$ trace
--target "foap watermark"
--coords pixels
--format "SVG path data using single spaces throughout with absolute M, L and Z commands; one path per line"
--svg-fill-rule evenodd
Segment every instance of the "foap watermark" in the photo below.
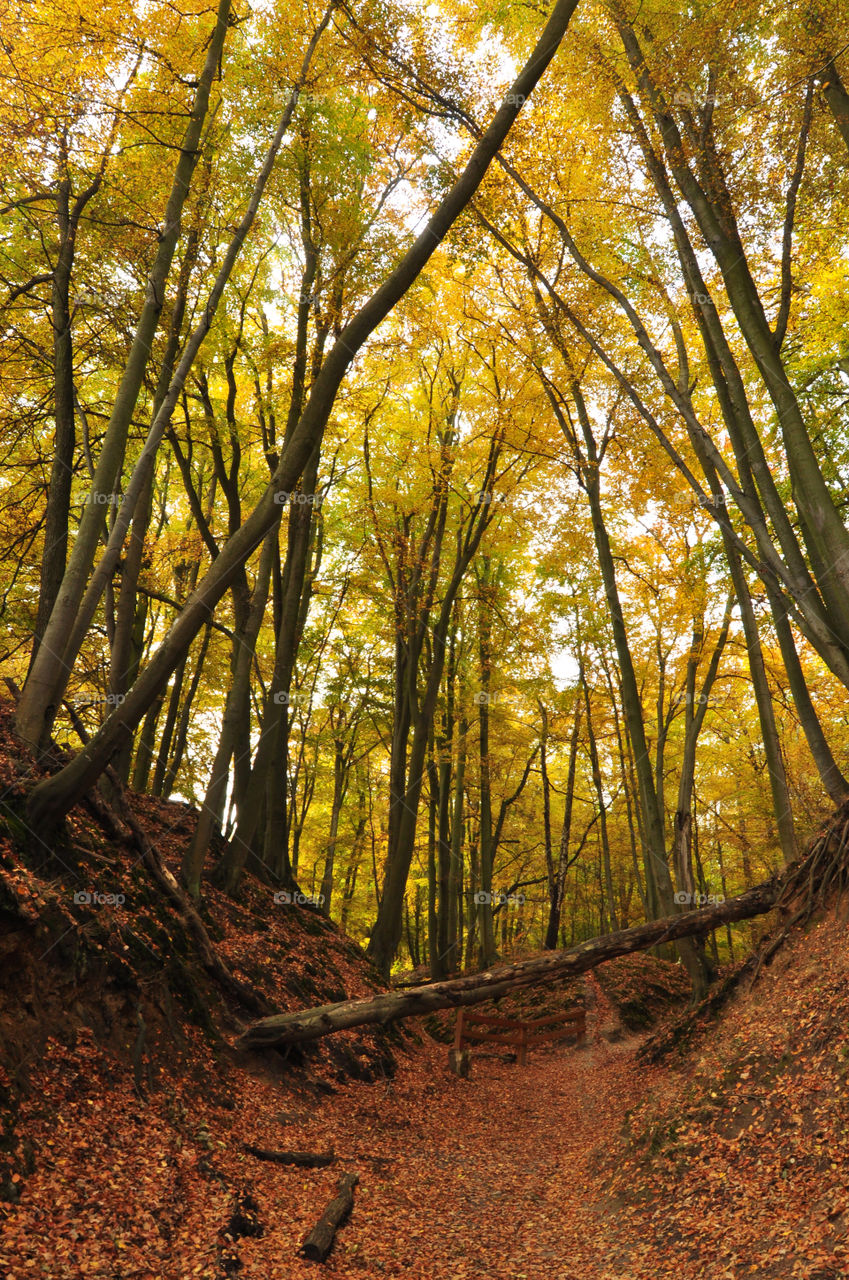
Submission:
M 687 88 L 682 88 L 675 91 L 671 98 L 674 106 L 692 111 L 715 106 L 717 101 L 716 95 L 712 93 L 698 94 Z
M 274 693 L 272 699 L 275 704 L 289 706 L 295 708 L 308 706 L 309 699 L 307 694 L 300 692 L 293 692 L 279 691 Z
M 111 707 L 116 707 L 121 705 L 126 699 L 127 694 L 119 693 L 109 693 L 109 694 L 97 696 L 77 696 L 69 699 L 69 704 L 76 709 L 82 709 L 101 704 L 105 704 Z
M 479 890 L 474 893 L 473 900 L 476 905 L 489 905 L 506 906 L 511 905 L 522 906 L 528 901 L 523 893 L 516 893 L 494 892 Z
M 102 506 L 119 505 L 123 497 L 119 494 L 93 491 L 86 494 L 84 501 L 86 505 L 95 505 Z
M 315 895 L 308 895 L 299 891 L 293 892 L 283 890 L 278 890 L 273 893 L 273 900 L 276 905 L 301 905 L 317 907 L 323 907 L 326 896 L 322 893 Z
M 280 491 L 274 494 L 274 502 L 278 505 L 284 506 L 288 504 L 294 506 L 305 506 L 310 505 L 318 507 L 321 505 L 321 495 L 305 493 L 298 491 Z
M 672 698 L 672 706 L 678 706 L 692 704 L 700 706 L 717 707 L 724 705 L 725 699 L 716 695 L 707 695 L 703 693 L 693 694 L 686 692 L 680 692 Z
M 674 902 L 678 905 L 691 905 L 697 907 L 712 906 L 719 905 L 725 902 L 725 895 L 721 894 L 711 894 L 691 893 L 684 891 L 676 891 L 674 894 Z
M 327 103 L 336 104 L 345 97 L 336 90 L 330 91 L 300 91 L 298 94 L 298 105 L 318 107 Z
M 107 893 L 96 891 L 80 890 L 73 893 L 73 901 L 75 905 L 120 906 L 126 901 L 126 896 L 122 893 Z
M 506 494 L 491 490 L 481 490 L 472 496 L 473 505 L 499 507 L 519 515 L 542 515 L 557 508 L 559 500 L 556 493 L 535 495 L 522 492 Z
M 671 505 L 680 506 L 689 510 L 700 509 L 726 509 L 728 505 L 728 499 L 724 493 L 710 494 L 700 494 L 695 496 L 691 493 L 681 493 L 673 496 L 670 500 Z

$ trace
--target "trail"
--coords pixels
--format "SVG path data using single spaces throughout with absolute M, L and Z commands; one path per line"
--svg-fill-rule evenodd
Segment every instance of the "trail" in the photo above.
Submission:
M 608 1042 L 621 1033 L 611 1007 L 593 975 L 587 978 L 588 1032 L 584 1047 L 561 1045 L 531 1054 L 526 1068 L 491 1058 L 474 1059 L 471 1079 L 459 1081 L 444 1070 L 445 1049 L 429 1046 L 424 1054 L 432 1079 L 422 1087 L 389 1083 L 349 1091 L 307 1122 L 286 1129 L 284 1146 L 317 1148 L 332 1144 L 340 1155 L 338 1167 L 312 1176 L 314 1205 L 318 1181 L 330 1194 L 341 1169 L 354 1168 L 362 1174 L 353 1217 L 340 1234 L 325 1271 L 338 1277 L 401 1276 L 414 1280 L 444 1280 L 474 1277 L 535 1280 L 629 1280 L 624 1271 L 610 1268 L 609 1216 L 599 1201 L 599 1178 L 592 1166 L 594 1156 L 615 1139 L 625 1113 L 645 1087 L 645 1068 L 634 1068 L 635 1037 Z M 280 1257 L 280 1237 L 272 1254 L 269 1241 L 241 1241 L 244 1280 L 263 1274 L 261 1267 Z M 269 1205 L 292 1189 L 292 1172 L 268 1169 L 259 1199 Z M 384 1157 L 386 1164 L 342 1157 L 346 1152 Z M 291 1276 L 315 1274 L 308 1265 L 291 1260 Z
M 640 1036 L 625 1035 L 594 974 L 584 980 L 589 1029 L 584 1045 L 532 1048 L 527 1066 L 474 1054 L 471 1078 L 462 1081 L 448 1071 L 446 1046 L 428 1039 L 399 1057 L 396 1077 L 369 1084 L 345 1079 L 330 1096 L 307 1071 L 230 1072 L 227 1095 L 218 1090 L 214 1056 L 201 1036 L 193 1043 L 198 1066 L 180 1099 L 166 1089 L 145 1099 L 134 1094 L 132 1078 L 86 1035 L 73 1051 L 53 1041 L 32 1079 L 24 1117 L 37 1157 L 19 1207 L 0 1206 L 0 1279 L 7 1280 L 202 1280 L 370 1280 L 381 1276 L 425 1280 L 839 1280 L 849 1274 L 849 1152 L 846 1148 L 849 972 L 844 925 L 834 921 L 831 930 L 800 940 L 800 957 L 785 957 L 786 977 L 729 1009 L 700 1046 L 701 1074 L 636 1062 Z M 354 1210 L 324 1268 L 300 1259 L 297 1250 L 346 1171 L 359 1174 Z M 244 1145 L 337 1154 L 331 1168 L 303 1169 L 260 1161 L 245 1151 Z M 671 1142 L 657 1151 L 621 1140 L 626 1112 L 638 1138 L 646 1106 Z M 228 1226 L 246 1195 L 263 1234 L 246 1236 Z M 609 1193 L 612 1168 L 622 1200 Z

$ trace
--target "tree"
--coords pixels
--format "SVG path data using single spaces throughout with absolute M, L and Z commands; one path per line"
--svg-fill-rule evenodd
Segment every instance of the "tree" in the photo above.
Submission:
M 36 827 L 57 821 L 99 775 L 117 748 L 148 709 L 248 554 L 260 543 L 277 518 L 276 494 L 293 490 L 317 444 L 354 355 L 409 288 L 451 226 L 473 196 L 525 100 L 552 59 L 571 19 L 577 0 L 558 0 L 532 53 L 493 120 L 473 150 L 464 169 L 403 258 L 342 331 L 326 357 L 263 498 L 238 531 L 233 534 L 172 627 L 168 637 L 140 673 L 131 690 L 84 749 L 61 772 L 34 790 L 29 801 L 30 819 Z M 25 717 L 31 733 L 41 732 L 41 724 L 24 709 L 21 719 L 22 727 Z

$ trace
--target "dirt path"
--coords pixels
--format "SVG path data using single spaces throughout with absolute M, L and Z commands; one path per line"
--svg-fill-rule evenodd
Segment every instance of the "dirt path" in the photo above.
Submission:
M 413 1056 L 402 1057 L 398 1077 L 373 1084 L 347 1083 L 329 1097 L 296 1086 L 281 1089 L 280 1078 L 242 1073 L 230 1077 L 233 1091 L 226 1109 L 215 1088 L 215 1064 L 209 1057 L 207 1082 L 189 1080 L 184 1102 L 156 1094 L 146 1103 L 91 1041 L 72 1052 L 54 1044 L 31 1099 L 39 1115 L 28 1120 L 38 1157 L 19 1206 L 0 1213 L 0 1280 L 320 1280 L 371 1280 L 382 1276 L 424 1280 L 680 1280 L 679 1271 L 634 1270 L 619 1262 L 635 1242 L 618 1238 L 625 1231 L 606 1203 L 595 1157 L 616 1140 L 625 1113 L 647 1088 L 646 1072 L 634 1064 L 635 1041 L 621 1036 L 609 1003 L 593 977 L 587 979 L 588 1032 L 585 1045 L 533 1050 L 525 1069 L 501 1059 L 474 1057 L 471 1079 L 461 1080 L 447 1070 L 447 1048 L 426 1038 Z M 341 1173 L 359 1173 L 354 1212 L 323 1269 L 298 1258 L 300 1244 L 335 1191 Z M 336 1151 L 335 1165 L 306 1170 L 262 1161 L 244 1151 L 244 1143 L 279 1150 Z M 233 1231 L 235 1203 L 246 1204 L 262 1235 Z
M 135 1090 L 132 1075 L 86 1033 L 73 1048 L 52 1039 L 31 1078 L 18 1121 L 34 1155 L 17 1203 L 0 1202 L 0 1280 L 373 1280 L 382 1276 L 419 1280 L 840 1280 L 849 1275 L 847 1109 L 849 967 L 843 922 L 800 940 L 799 953 L 749 1000 L 727 1009 L 722 1023 L 704 1034 L 696 1065 L 647 1067 L 634 1058 L 639 1038 L 625 1036 L 594 976 L 587 976 L 588 1035 L 584 1046 L 532 1050 L 528 1067 L 477 1055 L 468 1081 L 448 1073 L 446 1047 L 427 1039 L 412 1053 L 400 1054 L 397 1077 L 374 1084 L 346 1082 L 328 1096 L 305 1071 L 282 1075 L 279 1060 L 256 1072 L 222 1071 L 207 1039 L 198 1030 L 192 1043 L 192 1071 L 143 1095 Z M 325 1268 L 298 1259 L 300 1244 L 347 1171 L 360 1174 L 354 1210 Z M 278 1150 L 336 1151 L 335 1165 L 308 1170 L 264 1162 L 244 1150 L 245 1143 Z M 608 1198 L 606 1150 L 615 1152 L 621 1202 Z M 619 1139 L 625 1114 L 639 1102 L 631 1148 Z
M 599 1181 L 592 1168 L 593 1153 L 611 1143 L 644 1084 L 633 1063 L 634 1040 L 607 1041 L 619 1028 L 609 1003 L 594 979 L 588 979 L 588 1040 L 583 1048 L 562 1046 L 531 1054 L 527 1068 L 489 1058 L 475 1060 L 471 1080 L 458 1080 L 446 1073 L 444 1048 L 429 1047 L 425 1054 L 429 1082 L 392 1083 L 345 1091 L 345 1099 L 333 1099 L 325 1114 L 286 1129 L 286 1146 L 333 1145 L 340 1156 L 338 1168 L 309 1175 L 311 1206 L 317 1204 L 317 1184 L 331 1194 L 340 1170 L 353 1168 L 362 1176 L 353 1218 L 340 1235 L 326 1272 L 339 1277 L 403 1276 L 413 1280 L 456 1280 L 465 1276 L 521 1280 L 629 1280 L 621 1269 L 609 1269 L 608 1224 L 599 1206 Z M 290 1251 L 276 1231 L 277 1240 L 240 1241 L 244 1280 L 269 1274 L 264 1268 Z M 292 1190 L 293 1171 L 271 1169 L 258 1192 L 265 1222 L 273 1219 L 273 1204 Z M 287 1235 L 294 1255 L 303 1218 L 299 1204 Z M 292 1258 L 287 1276 L 314 1275 L 313 1268 Z M 384 1157 L 385 1165 L 364 1157 Z

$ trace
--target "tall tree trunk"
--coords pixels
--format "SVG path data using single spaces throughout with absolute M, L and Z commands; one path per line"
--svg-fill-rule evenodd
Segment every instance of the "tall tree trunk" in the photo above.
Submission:
M 364 790 L 359 789 L 357 810 L 358 816 L 350 855 L 346 869 L 342 900 L 340 926 L 343 932 L 347 931 L 349 915 L 354 896 L 359 868 L 364 854 L 367 819 L 366 808 L 366 799 Z
M 633 28 L 621 17 L 617 24 L 629 62 L 651 106 L 673 176 L 719 268 L 731 307 L 775 409 L 782 435 L 799 522 L 817 583 L 844 647 L 849 639 L 844 621 L 849 613 L 849 533 L 823 476 L 797 399 L 747 261 L 709 121 L 705 125 L 698 158 L 698 175 L 692 170 L 688 149 L 672 115 L 664 106 Z
M 302 489 L 291 497 L 286 556 L 283 577 L 281 619 L 277 640 L 274 670 L 260 730 L 259 743 L 234 836 L 216 870 L 216 881 L 229 893 L 236 892 L 248 856 L 260 839 L 268 862 L 284 882 L 292 878 L 288 849 L 287 789 L 289 725 L 293 675 L 313 578 L 308 569 L 312 539 L 312 515 L 320 453 L 317 449 L 304 475 Z M 267 807 L 264 829 L 259 826 L 260 802 L 263 796 Z
M 593 782 L 598 805 L 601 861 L 604 877 L 604 884 L 608 905 L 609 932 L 616 932 L 619 926 L 616 908 L 612 874 L 610 846 L 607 822 L 607 813 L 599 758 L 593 722 L 589 688 L 585 671 L 582 664 L 580 678 L 582 684 L 586 717 L 586 728 Z
M 601 505 L 598 451 L 580 386 L 573 382 L 572 390 L 586 450 L 586 462 L 583 468 L 583 481 L 589 499 L 594 536 L 613 632 L 622 684 L 623 710 L 633 751 L 644 826 L 647 896 L 649 903 L 666 916 L 674 911 L 674 890 L 666 858 L 664 822 L 658 806 L 651 760 L 646 739 L 642 705 L 618 591 L 613 555 Z M 691 979 L 694 1002 L 701 999 L 706 991 L 709 979 L 705 957 L 689 938 L 681 938 L 676 947 Z
M 480 962 L 483 968 L 493 963 L 497 957 L 492 902 L 494 863 L 491 772 L 489 732 L 489 709 L 492 698 L 492 641 L 493 591 L 491 562 L 489 556 L 482 556 L 478 582 L 478 638 L 480 677 L 480 689 L 475 700 L 478 704 L 479 740 L 480 809 L 479 822 L 480 885 L 481 899 L 479 906 Z
M 791 693 L 800 723 L 823 785 L 833 803 L 838 806 L 849 797 L 849 783 L 836 762 L 816 711 L 801 664 L 784 602 L 780 596 L 767 584 L 767 593 Z
M 570 738 L 564 813 L 561 828 L 557 863 L 549 877 L 549 911 L 544 944 L 545 949 L 556 949 L 564 896 L 566 875 L 568 871 L 575 783 L 580 732 L 581 712 L 580 698 L 576 698 L 573 722 Z
M 337 734 L 334 744 L 334 785 L 329 832 L 320 892 L 323 896 L 322 910 L 330 917 L 334 882 L 334 868 L 340 816 L 348 785 L 348 775 L 351 763 L 352 751 L 346 750 L 347 744 L 345 739 L 341 734 L 345 727 L 343 718 L 342 724 L 337 727 Z
M 796 856 L 797 848 L 790 796 L 775 717 L 775 712 L 763 657 L 759 630 L 746 577 L 738 551 L 727 532 L 723 529 L 723 538 L 733 586 L 740 610 L 747 650 L 751 678 L 757 704 L 764 750 L 768 771 L 778 838 L 785 864 L 791 862 Z M 710 475 L 713 484 L 720 489 L 714 472 Z
M 447 966 L 450 973 L 458 973 L 462 960 L 463 848 L 463 840 L 465 828 L 464 810 L 467 720 L 462 716 L 459 722 L 459 729 L 452 813 L 449 887 L 449 918 L 447 934 Z
M 438 789 L 437 834 L 437 872 L 438 892 L 437 951 L 431 968 L 432 976 L 440 978 L 451 972 L 451 918 L 453 829 L 452 824 L 452 784 L 455 726 L 455 678 L 457 617 L 455 611 L 449 642 L 449 650 L 445 676 L 445 707 L 442 719 L 442 731 L 436 743 L 438 758 L 437 767 Z
M 396 820 L 391 824 L 383 894 L 376 922 L 369 939 L 368 955 L 382 972 L 388 976 L 400 936 L 402 904 L 414 850 L 417 820 L 431 721 L 434 715 L 446 660 L 446 652 L 456 600 L 466 574 L 475 557 L 492 514 L 491 506 L 481 504 L 457 541 L 454 562 L 435 621 L 430 622 L 438 575 L 448 500 L 448 473 L 442 471 L 430 520 L 436 531 L 431 541 L 422 544 L 429 550 L 429 583 L 411 618 L 407 619 L 409 627 L 405 667 L 405 678 L 412 722 L 412 740 L 404 774 L 403 795 L 396 793 L 390 797 Z M 417 675 L 426 636 L 429 640 L 430 650 L 423 693 L 419 693 Z M 493 477 L 500 451 L 500 437 L 490 440 L 487 476 Z M 459 386 L 457 382 L 450 426 L 453 432 L 459 410 Z
M 145 538 L 152 514 L 153 478 L 153 472 L 140 500 L 133 522 L 130 541 L 124 563 L 116 613 L 116 627 L 110 655 L 109 690 L 110 698 L 114 703 L 123 699 L 138 670 L 141 659 L 141 643 L 147 611 L 146 602 L 139 601 L 137 589 L 143 563 Z M 113 761 L 113 770 L 123 781 L 128 775 L 132 750 L 132 740 L 126 742 Z
M 145 542 L 152 514 L 155 473 L 151 467 L 139 494 L 133 514 L 128 545 L 123 559 L 114 633 L 110 656 L 109 691 L 113 700 L 123 699 L 137 673 L 141 657 L 139 638 L 147 611 L 146 604 L 139 606 L 138 585 L 144 561 Z M 172 308 L 166 345 L 153 399 L 152 420 L 156 418 L 166 396 L 172 376 L 185 314 L 190 274 L 197 258 L 198 237 L 194 227 L 189 235 L 187 248 L 182 260 L 176 297 Z M 132 741 L 126 743 L 112 762 L 114 772 L 123 780 L 128 774 L 132 749 Z
M 621 785 L 625 801 L 633 877 L 643 910 L 647 915 L 647 896 L 640 870 L 637 849 L 638 844 L 632 797 L 637 793 L 633 783 L 633 774 L 627 734 L 623 737 L 615 686 L 612 676 L 606 661 L 602 657 L 602 664 L 604 671 L 614 720 Z
M 131 783 L 133 791 L 142 792 L 147 791 L 150 771 L 153 762 L 157 725 L 164 701 L 164 693 L 157 698 L 148 711 L 144 719 L 136 751 Z
M 54 453 L 47 496 L 37 618 L 30 664 L 31 669 L 60 589 L 66 565 L 69 515 L 74 463 L 75 431 L 75 395 L 70 292 L 71 274 L 74 258 L 76 227 L 70 204 L 70 180 L 65 176 L 60 179 L 56 200 L 59 235 L 59 248 L 51 286 L 51 320 L 53 332 L 53 393 Z
M 232 758 L 237 746 L 245 713 L 249 711 L 250 677 L 257 641 L 267 602 L 272 562 L 278 538 L 274 529 L 265 538 L 244 630 L 237 637 L 234 668 L 225 706 L 216 754 L 205 796 L 191 845 L 186 850 L 182 864 L 182 879 L 193 898 L 199 897 L 202 872 L 213 833 L 220 831 Z
M 703 724 L 722 655 L 728 636 L 734 599 L 733 594 L 727 601 L 719 636 L 700 693 L 696 692 L 697 673 L 704 640 L 704 619 L 695 619 L 685 678 L 685 726 L 683 755 L 680 771 L 673 840 L 673 862 L 679 892 L 690 895 L 690 902 L 695 889 L 692 866 L 692 814 L 697 742 Z
M 438 912 L 437 835 L 439 796 L 438 771 L 434 757 L 434 746 L 431 732 L 428 748 L 428 831 L 427 854 L 428 904 L 428 962 L 431 978 L 435 980 L 439 971 Z
M 58 696 L 68 678 L 63 657 L 77 617 L 102 530 L 103 503 L 113 501 L 124 459 L 128 432 L 149 361 L 165 297 L 167 280 L 181 232 L 181 220 L 197 161 L 213 83 L 219 67 L 230 16 L 230 0 L 219 0 L 215 23 L 179 153 L 153 265 L 148 279 L 144 302 L 104 436 L 89 497 L 57 598 L 44 632 L 43 644 L 30 671 L 17 711 L 16 726 L 22 738 L 36 748 L 49 737 Z
M 233 576 L 277 520 L 276 493 L 293 489 L 322 435 L 340 387 L 354 357 L 378 325 L 406 293 L 478 189 L 494 156 L 498 153 L 520 109 L 550 64 L 567 30 L 578 0 L 557 0 L 541 36 L 489 127 L 481 136 L 463 170 L 401 261 L 343 330 L 323 364 L 296 427 L 280 459 L 271 484 L 254 512 L 228 542 L 120 707 L 115 710 L 83 750 L 64 769 L 34 789 L 29 798 L 28 815 L 32 826 L 46 830 L 62 819 L 79 796 L 98 778 L 127 734 L 131 733 L 163 688 L 191 642 L 229 586 Z M 32 715 L 36 696 L 18 724 L 31 742 L 42 734 L 46 711 Z M 222 0 L 224 14 L 228 0 Z
M 172 742 L 179 712 L 186 669 L 188 662 L 188 655 L 177 668 L 171 690 L 154 771 L 151 794 L 158 797 L 163 797 L 163 786 Z
M 171 795 L 185 753 L 188 737 L 188 732 L 192 711 L 202 675 L 212 629 L 210 624 L 204 632 L 188 691 L 181 708 L 170 758 L 163 780 L 162 795 L 167 798 Z

